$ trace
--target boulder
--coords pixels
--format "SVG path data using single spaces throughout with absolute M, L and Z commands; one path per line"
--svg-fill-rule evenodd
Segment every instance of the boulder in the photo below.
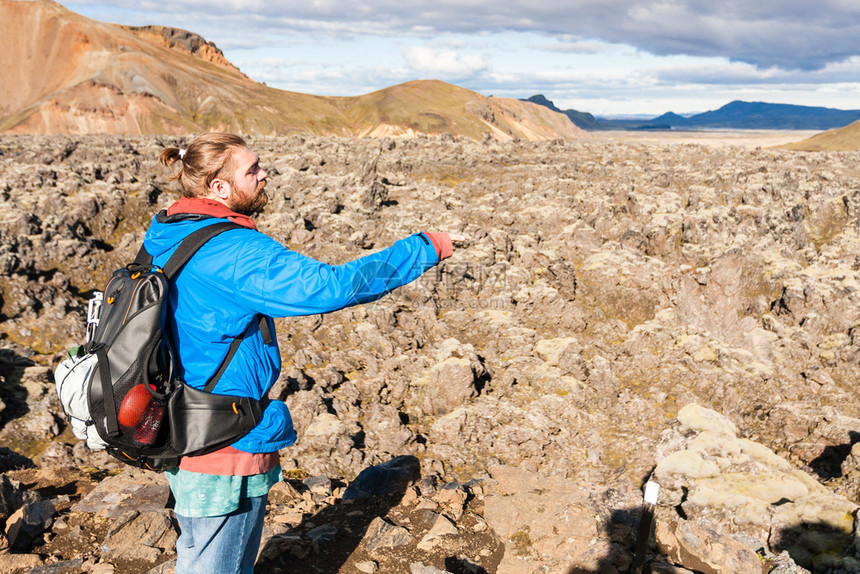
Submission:
M 42 500 L 25 504 L 9 517 L 6 522 L 6 537 L 11 548 L 21 550 L 29 548 L 33 540 L 51 527 L 55 512 L 55 506 L 51 500 Z
M 381 518 L 378 517 L 371 522 L 363 539 L 366 549 L 372 556 L 381 550 L 393 548 L 410 544 L 413 539 L 408 530 L 400 526 L 395 525 Z
M 677 564 L 682 564 L 686 568 L 704 574 L 756 573 L 767 574 L 771 568 L 752 550 L 726 536 L 722 535 L 711 529 L 698 526 L 687 521 L 680 520 L 658 524 L 656 532 L 658 550 Z
M 778 553 L 785 549 L 802 567 L 814 569 L 816 564 L 847 564 L 853 559 L 846 552 L 844 559 L 834 558 L 833 553 L 845 552 L 851 546 L 857 504 L 831 492 L 817 481 L 759 443 L 738 436 L 737 426 L 722 414 L 691 403 L 678 412 L 676 426 L 664 432 L 658 452 L 659 459 L 651 479 L 662 485 L 659 515 L 670 523 L 664 525 L 663 532 L 668 532 L 679 507 L 689 520 L 708 520 L 713 530 L 722 534 L 743 533 L 768 544 L 770 550 Z M 709 540 L 710 535 L 700 531 L 689 539 Z M 674 544 L 675 552 L 681 552 L 682 545 Z M 822 535 L 829 541 L 825 546 L 821 542 Z M 682 562 L 686 568 L 700 569 Z
M 160 510 L 137 513 L 132 512 L 127 520 L 120 519 L 115 522 L 102 545 L 104 559 L 114 562 L 123 561 L 135 561 L 152 565 L 164 558 L 175 554 L 175 545 L 178 538 L 178 532 L 173 520 L 171 510 Z
M 504 541 L 506 550 L 498 570 L 499 574 L 538 571 L 539 564 L 549 568 L 579 568 L 583 571 L 606 571 L 629 568 L 632 556 L 627 546 L 601 538 L 601 533 L 618 529 L 616 536 L 632 545 L 630 525 L 622 522 L 624 506 L 634 506 L 633 492 L 621 496 L 617 506 L 604 505 L 604 501 L 613 499 L 604 489 L 595 485 L 590 488 L 583 484 L 557 476 L 549 477 L 503 465 L 490 466 L 491 481 L 484 498 L 484 517 L 489 527 Z

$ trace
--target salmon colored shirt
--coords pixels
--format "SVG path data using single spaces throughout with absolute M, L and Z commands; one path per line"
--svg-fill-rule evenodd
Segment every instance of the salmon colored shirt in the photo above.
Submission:
M 179 469 L 187 471 L 207 474 L 241 476 L 247 476 L 266 473 L 273 469 L 279 462 L 279 456 L 277 452 L 267 453 L 247 453 L 236 449 L 231 446 L 228 446 L 208 454 L 197 456 L 187 456 L 180 459 Z

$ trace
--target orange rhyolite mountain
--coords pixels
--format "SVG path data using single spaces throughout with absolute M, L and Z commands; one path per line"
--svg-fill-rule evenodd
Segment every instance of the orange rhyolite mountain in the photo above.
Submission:
M 503 140 L 517 137 L 529 140 L 578 137 L 583 133 L 563 115 L 538 105 L 513 99 L 485 97 L 469 90 L 438 81 L 414 81 L 357 97 L 322 97 L 274 89 L 250 79 L 229 63 L 215 45 L 190 32 L 157 26 L 133 28 L 95 21 L 74 13 L 49 0 L 0 0 L 0 68 L 3 78 L 0 84 L 0 133 L 83 134 L 179 134 L 217 130 L 244 133 L 269 134 L 313 133 L 323 135 L 372 136 L 452 133 L 478 139 L 486 133 Z

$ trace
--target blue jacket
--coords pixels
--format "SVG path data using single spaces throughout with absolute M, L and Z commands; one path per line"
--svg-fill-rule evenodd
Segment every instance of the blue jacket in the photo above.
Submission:
M 259 313 L 268 317 L 270 331 L 274 333 L 273 317 L 301 316 L 328 312 L 377 299 L 396 288 L 410 282 L 438 263 L 436 250 L 425 235 L 417 234 L 398 241 L 388 248 L 342 265 L 328 265 L 289 250 L 263 233 L 250 229 L 236 229 L 224 232 L 205 243 L 170 284 L 169 295 L 170 316 L 168 326 L 179 357 L 178 377 L 195 388 L 202 388 L 220 365 L 233 339 L 248 329 L 248 333 L 213 391 L 222 394 L 260 398 L 266 395 L 280 375 L 281 361 L 276 336 L 270 345 L 265 344 L 255 318 Z M 288 409 L 282 401 L 272 401 L 266 408 L 261 423 L 232 446 L 245 452 L 258 453 L 273 452 L 293 444 L 296 436 Z M 163 266 L 182 240 L 195 229 L 225 220 L 216 218 L 166 222 L 156 215 L 143 242 L 155 265 Z

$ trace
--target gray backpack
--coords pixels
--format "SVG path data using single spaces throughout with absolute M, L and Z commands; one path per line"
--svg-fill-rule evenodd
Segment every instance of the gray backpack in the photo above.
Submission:
M 216 394 L 212 391 L 247 333 L 258 325 L 268 345 L 271 341 L 267 318 L 259 315 L 241 336 L 234 339 L 221 365 L 202 390 L 191 387 L 175 377 L 177 357 L 165 326 L 169 282 L 204 243 L 219 233 L 242 227 L 229 221 L 208 225 L 190 234 L 161 269 L 152 267 L 152 259 L 142 246 L 133 263 L 114 272 L 103 293 L 92 300 L 88 311 L 87 344 L 70 350 L 54 372 L 60 402 L 76 436 L 84 440 L 91 449 L 103 449 L 122 461 L 140 467 L 156 470 L 176 465 L 180 456 L 205 454 L 231 444 L 246 434 L 259 423 L 268 400 Z

